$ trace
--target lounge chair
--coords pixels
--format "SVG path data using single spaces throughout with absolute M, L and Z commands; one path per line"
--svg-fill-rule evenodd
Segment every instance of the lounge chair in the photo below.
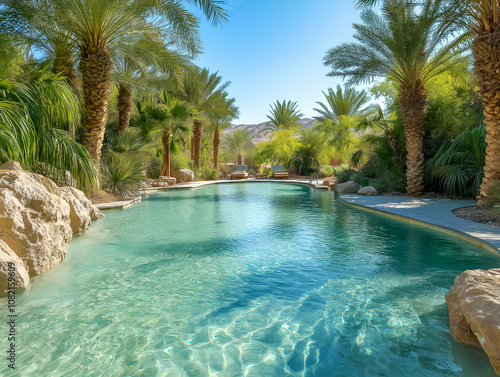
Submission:
M 236 165 L 235 168 L 235 172 L 231 173 L 231 180 L 246 179 L 248 178 L 247 165 Z
M 285 170 L 283 166 L 279 165 L 272 167 L 273 177 L 273 178 L 278 179 L 287 179 L 289 178 L 289 174 L 288 171 Z

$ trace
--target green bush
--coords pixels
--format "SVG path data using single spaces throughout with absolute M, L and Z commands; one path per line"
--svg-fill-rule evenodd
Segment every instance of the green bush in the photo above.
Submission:
M 132 156 L 112 152 L 108 152 L 102 162 L 101 174 L 102 185 L 103 189 L 114 194 L 124 198 L 137 195 L 141 182 L 144 178 L 143 167 L 142 161 Z
M 206 168 L 200 168 L 195 171 L 195 180 L 198 181 L 206 181 L 217 180 L 218 178 L 218 172 L 216 169 Z
M 356 173 L 357 172 L 351 169 L 346 169 L 334 175 L 337 177 L 338 181 L 338 183 L 344 183 L 350 180 L 350 177 Z
M 163 164 L 162 157 L 160 156 L 151 156 L 147 162 L 147 166 L 146 173 L 147 177 L 152 179 L 156 179 L 160 176 L 161 172 L 162 162 Z
M 329 177 L 335 174 L 334 167 L 330 165 L 324 165 L 326 166 L 322 166 L 319 170 L 319 174 L 318 172 L 320 178 Z
M 312 175 L 318 169 L 319 165 L 318 161 L 313 157 L 305 153 L 298 153 L 290 159 L 286 165 L 288 169 L 289 168 L 295 167 L 297 171 L 297 174 L 304 176 Z
M 478 195 L 483 175 L 483 170 L 485 158 L 485 136 L 486 132 L 484 127 L 479 127 L 469 131 L 463 132 L 456 136 L 445 141 L 441 146 L 433 158 L 426 163 L 426 176 L 428 184 L 436 181 L 441 189 L 449 195 L 458 195 L 464 197 L 474 197 Z

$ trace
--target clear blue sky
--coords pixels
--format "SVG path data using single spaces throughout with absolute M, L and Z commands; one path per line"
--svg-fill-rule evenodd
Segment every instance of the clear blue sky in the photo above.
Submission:
M 297 101 L 301 111 L 307 118 L 316 115 L 312 108 L 317 107 L 315 102 L 324 100 L 322 92 L 341 83 L 341 79 L 327 77 L 328 68 L 323 66 L 322 60 L 327 50 L 343 42 L 353 41 L 352 23 L 359 22 L 359 12 L 354 9 L 351 0 L 225 0 L 230 20 L 221 27 L 212 27 L 210 23 L 203 19 L 201 31 L 205 53 L 196 60 L 199 67 L 206 67 L 212 72 L 218 71 L 225 81 L 232 81 L 228 91 L 231 96 L 235 97 L 240 110 L 240 119 L 234 123 L 252 124 L 266 121 L 269 113 L 269 105 L 276 100 L 288 100 Z M 195 15 L 202 16 L 199 11 L 195 11 Z

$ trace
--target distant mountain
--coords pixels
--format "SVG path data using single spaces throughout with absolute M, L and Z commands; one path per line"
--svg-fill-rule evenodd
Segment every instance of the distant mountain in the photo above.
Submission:
M 246 131 L 255 136 L 252 143 L 256 145 L 262 142 L 266 142 L 270 140 L 271 134 L 264 136 L 263 134 L 259 134 L 266 126 L 268 122 L 262 122 L 264 123 L 246 125 L 242 124 L 233 126 L 224 130 L 224 133 L 230 133 L 237 129 L 242 129 Z M 311 128 L 315 124 L 316 120 L 309 118 L 301 118 L 298 123 L 302 124 L 306 128 Z

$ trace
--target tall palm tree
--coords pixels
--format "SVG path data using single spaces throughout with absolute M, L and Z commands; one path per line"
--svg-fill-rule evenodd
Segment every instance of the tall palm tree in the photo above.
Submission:
M 252 145 L 252 141 L 254 137 L 247 131 L 241 129 L 237 129 L 232 132 L 227 134 L 224 138 L 224 147 L 232 154 L 237 156 L 237 164 L 241 165 L 243 160 L 243 156 L 245 155 Z
M 331 67 L 330 76 L 349 77 L 348 84 L 356 84 L 365 83 L 378 77 L 387 77 L 400 85 L 400 109 L 405 130 L 407 153 L 407 194 L 412 195 L 420 195 L 424 187 L 424 156 L 422 150 L 427 97 L 426 84 L 431 78 L 448 69 L 459 61 L 458 54 L 453 54 L 458 48 L 463 38 L 453 38 L 456 29 L 443 22 L 443 0 L 430 0 L 418 7 L 413 0 L 385 0 L 382 5 L 382 16 L 378 16 L 373 10 L 364 10 L 361 15 L 362 24 L 354 24 L 356 43 L 345 43 L 328 51 L 324 59 L 325 65 Z
M 213 165 L 214 169 L 218 169 L 218 163 L 219 149 L 221 141 L 220 136 L 220 131 L 225 129 L 231 126 L 231 121 L 239 116 L 239 110 L 235 103 L 235 98 L 227 98 L 227 93 L 224 92 L 216 102 L 213 108 L 208 112 L 208 116 L 212 130 L 213 128 Z
M 167 92 L 161 92 L 159 102 L 160 106 L 159 108 L 166 116 L 166 117 L 163 123 L 162 135 L 161 139 L 163 148 L 163 161 L 161 171 L 161 176 L 170 176 L 170 155 L 171 145 L 173 141 L 172 137 L 174 133 L 184 132 L 189 131 L 186 122 L 188 121 L 190 112 L 187 104 L 180 101 L 173 96 L 168 94 Z
M 298 106 L 297 102 L 287 101 L 283 100 L 283 102 L 276 101 L 274 104 L 270 105 L 271 111 L 271 115 L 268 115 L 269 122 L 263 130 L 265 135 L 269 133 L 281 130 L 294 128 L 298 128 L 302 125 L 298 122 L 304 115 L 298 110 Z
M 222 77 L 216 72 L 211 74 L 207 68 L 192 70 L 185 75 L 183 84 L 184 90 L 183 99 L 194 107 L 196 111 L 193 122 L 193 136 L 191 140 L 191 154 L 194 164 L 198 169 L 201 165 L 201 146 L 203 134 L 203 120 L 214 107 L 222 94 L 231 82 L 222 83 Z
M 185 52 L 195 52 L 200 44 L 197 18 L 187 11 L 183 3 L 191 3 L 200 7 L 208 19 L 217 24 L 226 20 L 226 14 L 219 0 L 176 0 L 150 1 L 134 0 L 130 1 L 114 0 L 48 0 L 40 3 L 40 7 L 53 8 L 58 17 L 61 29 L 71 33 L 72 43 L 79 47 L 80 57 L 79 69 L 82 76 L 82 91 L 85 111 L 83 124 L 84 130 L 83 143 L 93 158 L 99 163 L 107 115 L 107 105 L 113 68 L 110 50 L 113 42 L 125 36 L 147 36 L 154 40 L 164 35 L 174 35 L 173 42 Z M 13 2 L 21 5 L 32 0 L 17 0 Z
M 481 186 L 478 201 L 479 206 L 486 206 L 489 187 L 500 180 L 500 110 L 499 79 L 497 71 L 500 64 L 500 57 L 496 52 L 500 47 L 500 41 L 497 30 L 500 26 L 500 3 L 496 0 L 449 0 L 448 16 L 450 20 L 457 21 L 467 28 L 470 34 L 474 38 L 472 49 L 475 61 L 474 65 L 482 97 L 485 118 L 484 122 L 486 130 L 486 154 L 483 180 Z M 380 0 L 357 0 L 357 7 L 366 7 L 375 5 Z
M 118 130 L 119 135 L 128 128 L 133 108 L 133 100 L 132 96 L 133 90 L 142 87 L 175 87 L 180 85 L 182 72 L 191 65 L 189 57 L 169 48 L 160 38 L 153 40 L 144 35 L 139 38 L 122 38 L 112 45 L 112 57 L 114 68 L 112 79 L 117 86 Z

